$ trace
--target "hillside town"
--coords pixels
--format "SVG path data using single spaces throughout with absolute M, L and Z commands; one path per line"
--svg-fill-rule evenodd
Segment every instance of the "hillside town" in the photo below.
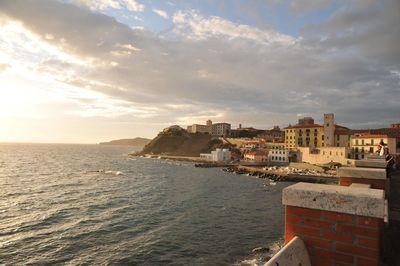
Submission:
M 333 165 L 353 166 L 356 160 L 361 160 L 377 152 L 379 144 L 384 144 L 397 163 L 399 161 L 400 147 L 400 123 L 391 124 L 387 128 L 369 129 L 351 129 L 336 123 L 334 113 L 323 114 L 323 124 L 317 124 L 312 117 L 299 118 L 297 123 L 282 128 L 275 126 L 271 129 L 256 129 L 252 127 L 243 127 L 240 123 L 238 128 L 233 129 L 230 123 L 225 122 L 213 123 L 210 119 L 204 124 L 192 124 L 187 127 L 186 132 L 194 134 L 209 134 L 214 138 L 218 138 L 229 147 L 235 147 L 241 154 L 233 154 L 229 148 L 217 149 L 209 153 L 200 154 L 199 156 L 210 161 L 228 161 L 235 160 L 257 164 L 264 164 L 285 165 L 291 162 L 298 162 L 319 165 L 329 164 Z M 165 129 L 168 130 L 182 128 L 176 125 Z

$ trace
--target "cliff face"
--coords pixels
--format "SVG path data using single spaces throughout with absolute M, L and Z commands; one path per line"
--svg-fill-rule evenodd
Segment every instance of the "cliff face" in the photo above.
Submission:
M 199 156 L 200 153 L 207 153 L 216 148 L 222 146 L 222 141 L 217 139 L 213 139 L 210 135 L 206 134 L 198 133 L 187 133 L 186 130 L 172 129 L 166 131 L 160 132 L 158 136 L 148 143 L 140 153 L 141 154 L 160 154 L 182 156 Z

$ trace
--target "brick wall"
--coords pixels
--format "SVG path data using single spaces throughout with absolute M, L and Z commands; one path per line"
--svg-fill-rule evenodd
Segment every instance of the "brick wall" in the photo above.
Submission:
M 319 266 L 330 265 L 379 265 L 380 243 L 383 230 L 383 219 L 321 210 L 311 209 L 300 207 L 286 206 L 285 243 L 289 242 L 295 235 L 301 237 L 305 243 L 310 256 L 311 264 Z
M 377 189 L 381 189 L 385 190 L 386 186 L 387 188 L 386 182 L 387 184 L 388 180 L 380 179 L 375 179 L 361 178 L 343 177 L 339 177 L 339 185 L 344 186 L 349 186 L 354 183 L 369 184 L 371 185 L 371 188 Z

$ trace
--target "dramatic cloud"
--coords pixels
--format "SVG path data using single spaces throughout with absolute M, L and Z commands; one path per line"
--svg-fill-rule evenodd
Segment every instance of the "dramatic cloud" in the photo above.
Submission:
M 193 11 L 186 12 L 178 11 L 173 17 L 173 21 L 175 25 L 175 32 L 189 38 L 201 40 L 214 36 L 219 37 L 227 37 L 230 39 L 246 39 L 264 44 L 272 44 L 276 43 L 289 45 L 294 44 L 296 40 L 289 36 L 281 34 L 271 30 L 263 30 L 245 25 L 236 24 L 218 17 L 205 18 L 197 12 L 192 10 Z
M 138 2 L 117 0 L 101 1 L 79 1 L 90 8 L 49 0 L 42 0 L 39 6 L 35 0 L 0 1 L 0 13 L 2 28 L 0 35 L 0 62 L 12 62 L 12 70 L 17 65 L 30 73 L 45 76 L 51 82 L 56 82 L 72 88 L 77 94 L 65 94 L 78 109 L 64 112 L 79 116 L 93 116 L 111 117 L 122 123 L 148 124 L 152 130 L 157 130 L 169 124 L 179 123 L 183 125 L 208 119 L 252 126 L 267 127 L 277 124 L 284 125 L 295 122 L 298 114 L 310 115 L 320 120 L 323 112 L 334 112 L 339 122 L 350 127 L 383 126 L 398 120 L 400 91 L 400 51 L 397 46 L 400 40 L 399 1 L 354 1 L 336 10 L 323 22 L 306 26 L 298 37 L 285 34 L 270 26 L 256 26 L 231 20 L 218 16 L 207 16 L 196 10 L 178 10 L 171 16 L 173 25 L 158 33 L 145 29 L 135 29 L 95 10 L 127 8 L 129 2 L 131 11 L 138 12 L 144 9 Z M 324 8 L 331 5 L 331 1 L 319 1 L 308 7 L 303 7 L 310 1 L 304 0 L 298 3 L 290 2 L 288 10 L 298 13 Z M 79 99 L 79 89 L 91 95 Z M 158 15 L 163 16 L 162 10 L 153 9 Z
M 164 11 L 159 9 L 153 9 L 153 12 L 162 17 L 166 19 L 169 19 L 169 14 L 168 16 L 167 12 Z
M 113 9 L 120 9 L 125 8 L 131 11 L 136 12 L 143 12 L 145 7 L 143 4 L 141 4 L 134 0 L 76 0 L 77 2 L 78 3 L 89 7 L 90 9 L 95 10 L 104 10 L 112 8 Z

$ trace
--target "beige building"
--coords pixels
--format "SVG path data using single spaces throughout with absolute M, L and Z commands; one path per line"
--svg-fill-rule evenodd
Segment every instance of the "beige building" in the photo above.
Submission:
M 206 120 L 206 125 L 196 124 L 191 124 L 193 125 L 187 127 L 187 131 L 190 133 L 207 133 L 212 135 L 213 136 L 224 136 L 224 137 L 229 135 L 231 129 L 231 125 L 227 123 L 217 123 L 213 124 L 211 120 Z
M 231 124 L 227 123 L 214 123 L 216 124 L 212 124 L 212 133 L 211 131 L 212 136 L 216 136 L 220 137 L 221 136 L 225 137 L 229 135 L 230 133 L 231 128 Z
M 244 154 L 244 160 L 248 161 L 259 162 L 267 162 L 268 160 L 268 156 L 266 152 L 258 150 L 254 150 L 256 151 L 250 151 Z
M 396 153 L 396 138 L 391 138 L 386 135 L 382 134 L 358 134 L 351 137 L 351 144 L 352 158 L 357 159 L 364 159 L 367 155 L 375 153 L 378 149 L 378 145 L 382 140 L 386 144 L 388 148 L 390 153 Z
M 321 147 L 317 148 L 303 147 L 298 147 L 300 157 L 299 161 L 312 164 L 324 164 L 332 162 L 336 162 L 345 165 L 354 165 L 353 160 L 349 159 L 351 155 L 350 149 L 347 147 Z
M 192 124 L 192 125 L 187 127 L 187 131 L 190 133 L 206 133 L 211 134 L 212 132 L 212 121 L 210 120 L 209 119 L 206 123 L 206 125 L 196 124 Z

